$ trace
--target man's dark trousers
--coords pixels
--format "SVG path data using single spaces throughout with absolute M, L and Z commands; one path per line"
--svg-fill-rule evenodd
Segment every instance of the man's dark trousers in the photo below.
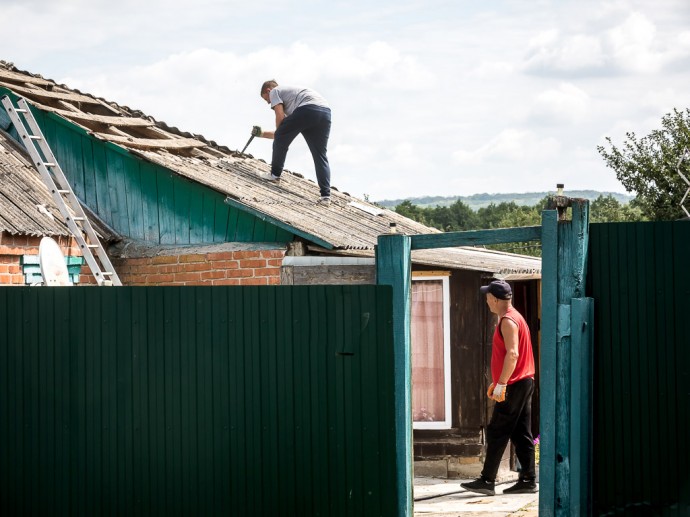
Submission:
M 277 177 L 281 176 L 289 146 L 300 132 L 304 137 L 314 160 L 316 175 L 322 197 L 330 197 L 330 169 L 327 154 L 327 145 L 330 133 L 331 123 L 331 112 L 329 108 L 311 105 L 298 107 L 290 116 L 285 118 L 275 132 L 274 137 L 271 170 L 272 174 Z
M 533 437 L 531 431 L 531 404 L 534 387 L 534 379 L 528 378 L 507 386 L 506 391 L 506 398 L 504 402 L 496 402 L 490 423 L 487 427 L 487 452 L 482 475 L 486 480 L 495 481 L 502 457 L 509 440 L 513 442 L 521 468 L 520 479 L 534 479 L 536 475 Z

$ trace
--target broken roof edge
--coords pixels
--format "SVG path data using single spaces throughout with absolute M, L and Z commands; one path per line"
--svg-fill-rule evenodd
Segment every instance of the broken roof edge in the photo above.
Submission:
M 145 113 L 141 110 L 131 108 L 92 94 L 81 92 L 80 90 L 58 82 L 52 79 L 46 78 L 39 74 L 34 74 L 28 71 L 19 69 L 11 62 L 0 60 L 0 68 L 4 68 L 11 72 L 50 82 L 50 86 L 54 86 L 66 89 L 81 95 L 91 98 L 123 112 L 126 116 L 140 118 L 151 121 L 158 128 L 178 136 L 195 139 L 212 148 L 224 153 L 232 155 L 241 155 L 239 149 L 233 150 L 227 146 L 219 144 L 214 140 L 210 140 L 202 135 L 180 130 L 177 126 L 172 126 L 165 122 Z

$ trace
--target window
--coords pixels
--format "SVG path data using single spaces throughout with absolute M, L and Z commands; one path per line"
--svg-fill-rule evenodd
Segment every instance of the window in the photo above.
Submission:
M 450 362 L 450 320 L 449 281 L 448 274 L 435 272 L 433 277 L 427 274 L 413 274 L 412 283 L 411 319 L 412 377 L 412 398 L 413 428 L 418 429 L 447 429 L 451 427 Z

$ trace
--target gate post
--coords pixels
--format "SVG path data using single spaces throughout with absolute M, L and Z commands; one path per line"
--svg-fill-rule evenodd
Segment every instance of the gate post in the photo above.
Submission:
M 585 297 L 586 265 L 589 236 L 589 204 L 587 200 L 558 197 L 555 202 L 560 210 L 545 210 L 542 216 L 542 334 L 540 383 L 540 417 L 542 438 L 540 442 L 540 496 L 539 511 L 541 516 L 587 515 L 591 493 L 589 460 L 591 456 L 592 358 L 593 301 Z M 572 221 L 561 219 L 566 207 L 572 207 Z
M 397 234 L 379 235 L 376 251 L 376 264 L 377 284 L 393 286 L 393 336 L 394 356 L 395 444 L 397 515 L 401 517 L 412 517 L 412 495 L 413 475 L 412 450 L 411 381 L 410 315 L 411 293 L 411 240 L 409 236 Z

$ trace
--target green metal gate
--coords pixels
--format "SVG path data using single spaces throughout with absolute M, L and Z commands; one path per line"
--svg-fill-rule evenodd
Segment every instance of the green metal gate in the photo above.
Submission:
M 0 512 L 4 515 L 154 515 L 391 516 L 396 512 L 392 320 L 392 295 L 388 286 L 306 286 L 302 287 L 224 287 L 0 288 Z
M 595 298 L 594 401 L 593 510 L 595 515 L 690 515 L 690 339 L 687 308 L 690 298 L 690 222 L 594 224 L 590 225 L 590 253 L 589 294 Z

